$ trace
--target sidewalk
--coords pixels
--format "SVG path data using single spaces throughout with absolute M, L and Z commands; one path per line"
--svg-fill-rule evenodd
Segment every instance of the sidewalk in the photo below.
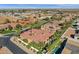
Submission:
M 36 54 L 36 53 L 24 46 L 20 43 L 13 40 L 13 38 L 10 39 L 10 40 L 19 47 L 24 51 L 29 54 Z

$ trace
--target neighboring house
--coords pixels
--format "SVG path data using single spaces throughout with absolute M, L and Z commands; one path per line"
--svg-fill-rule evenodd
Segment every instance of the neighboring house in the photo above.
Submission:
M 9 23 L 4 24 L 0 24 L 0 29 L 5 29 L 9 27 L 10 24 L 13 28 L 14 29 L 15 28 L 17 24 L 19 24 L 23 26 L 30 23 L 33 23 L 37 20 L 33 19 L 27 18 L 29 19 L 20 19 L 16 21 Z
M 5 24 L 1 24 L 0 26 L 0 29 L 6 29 L 10 26 L 9 25 L 14 29 L 16 27 L 17 23 L 9 23 Z
M 41 26 L 42 31 L 43 30 L 46 30 L 50 32 L 56 31 L 56 29 L 55 25 L 51 23 L 47 23 L 47 24 Z
M 61 28 L 60 27 L 58 24 L 59 24 L 58 21 L 53 21 L 49 23 L 45 23 L 47 24 L 41 26 L 42 31 L 43 30 L 47 30 L 52 32 L 57 30 Z

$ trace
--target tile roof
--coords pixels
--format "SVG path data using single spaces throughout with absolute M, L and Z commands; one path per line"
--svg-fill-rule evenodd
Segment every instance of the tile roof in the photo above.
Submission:
M 14 26 L 15 28 L 18 23 L 8 23 L 6 24 L 2 24 L 0 25 L 0 29 L 4 29 L 8 27 L 10 24 L 14 29 Z
M 20 34 L 20 36 L 22 36 L 24 38 L 29 39 L 33 41 L 36 41 L 39 42 L 37 41 L 42 42 L 47 41 L 49 38 L 53 33 L 51 32 L 39 29 L 31 29 L 33 30 L 29 30 Z

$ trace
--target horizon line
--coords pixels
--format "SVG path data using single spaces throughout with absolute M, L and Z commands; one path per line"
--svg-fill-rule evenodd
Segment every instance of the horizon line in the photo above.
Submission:
M 16 8 L 21 9 L 49 9 L 47 8 L 54 9 L 79 9 L 79 4 L 0 4 L 0 9 L 18 9 Z

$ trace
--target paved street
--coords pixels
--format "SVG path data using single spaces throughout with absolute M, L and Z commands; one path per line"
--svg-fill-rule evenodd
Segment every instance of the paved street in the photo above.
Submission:
M 0 39 L 2 43 L 3 46 L 5 46 L 10 50 L 12 50 L 10 51 L 14 54 L 28 54 L 25 52 L 20 48 L 10 41 L 10 38 L 12 37 L 6 36 L 2 36 L 4 37 L 0 37 Z
M 27 52 L 30 50 L 26 49 L 28 51 L 26 52 L 25 51 L 25 47 L 18 45 L 21 47 L 19 47 L 9 39 L 11 39 L 11 36 L 18 34 L 14 32 L 15 33 L 9 33 L 4 35 L 0 34 L 0 43 L 4 46 L 5 46 L 10 50 L 12 50 L 10 51 L 14 54 L 27 54 Z M 27 30 L 29 29 L 24 29 L 21 31 Z M 33 52 L 30 51 L 31 55 Z M 22 49 L 20 48 L 24 48 L 24 50 Z M 8 36 L 7 37 L 7 35 L 8 35 Z

